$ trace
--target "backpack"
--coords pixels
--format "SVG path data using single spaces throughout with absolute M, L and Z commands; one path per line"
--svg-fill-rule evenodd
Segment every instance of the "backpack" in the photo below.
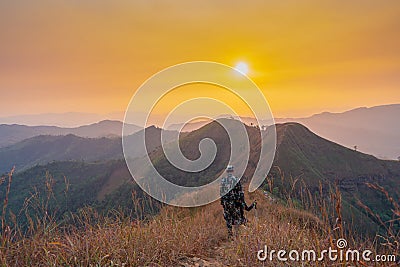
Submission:
M 220 196 L 225 199 L 231 198 L 232 192 L 234 188 L 239 181 L 238 180 L 235 176 L 231 175 L 227 175 L 229 176 L 222 178 L 220 188 Z

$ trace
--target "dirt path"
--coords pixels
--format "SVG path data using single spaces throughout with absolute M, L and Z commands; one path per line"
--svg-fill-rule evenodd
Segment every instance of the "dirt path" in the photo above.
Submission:
M 186 258 L 182 258 L 176 266 L 177 267 L 222 267 L 226 266 L 219 262 L 215 259 L 203 259 L 196 257 L 184 257 Z
M 202 257 L 202 258 L 194 256 L 195 257 L 182 257 L 179 261 L 176 267 L 224 267 L 229 265 L 224 264 L 224 251 L 227 247 L 229 245 L 229 241 L 223 243 L 219 246 L 213 248 L 213 252 L 211 257 Z

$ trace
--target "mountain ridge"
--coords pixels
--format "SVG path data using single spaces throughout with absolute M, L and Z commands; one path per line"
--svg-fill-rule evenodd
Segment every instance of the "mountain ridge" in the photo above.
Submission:
M 116 136 L 121 136 L 123 123 L 119 121 L 109 120 L 105 120 L 88 125 L 85 125 L 71 128 L 54 126 L 31 126 L 15 124 L 0 124 L 0 147 L 6 147 L 35 136 L 44 135 L 54 135 L 52 136 L 72 134 L 82 137 L 94 138 Z M 125 124 L 126 130 L 129 134 L 133 134 L 143 128 L 132 124 Z
M 42 165 L 52 161 L 74 160 L 77 161 L 93 161 L 119 159 L 124 157 L 121 137 L 111 138 L 102 137 L 96 138 L 87 138 L 78 136 L 71 134 L 66 135 L 58 135 L 54 136 L 48 135 L 41 135 L 26 139 L 8 147 L 0 148 L 0 174 L 8 171 L 15 165 L 17 172 L 25 170 L 37 164 Z M 145 134 L 148 144 L 147 149 L 151 151 L 162 144 L 160 138 L 162 129 L 151 126 L 143 130 L 134 133 L 125 137 L 126 145 L 133 148 L 140 147 L 138 144 L 142 142 Z M 132 158 L 143 156 L 147 152 L 140 149 L 130 149 L 126 155 Z M 170 131 L 165 131 L 165 141 L 169 143 L 175 134 Z
M 311 194 L 318 194 L 321 185 L 325 194 L 337 185 L 342 192 L 343 197 L 345 220 L 356 224 L 363 225 L 362 229 L 371 234 L 378 223 L 370 218 L 361 211 L 358 202 L 367 203 L 371 209 L 387 219 L 390 215 L 391 204 L 382 200 L 382 195 L 368 188 L 367 183 L 378 184 L 384 187 L 394 199 L 400 199 L 400 162 L 392 160 L 382 160 L 370 155 L 340 145 L 317 135 L 306 127 L 298 123 L 291 122 L 276 125 L 277 139 L 277 148 L 273 165 L 266 179 L 273 179 L 275 185 L 280 192 L 294 190 L 298 192 L 291 197 L 301 197 L 296 194 L 304 190 L 309 190 Z M 155 162 L 156 168 L 161 174 L 165 174 L 170 181 L 182 185 L 198 186 L 209 182 L 223 171 L 229 157 L 228 152 L 215 156 L 215 167 L 208 167 L 198 175 L 188 174 L 175 170 L 160 152 Z M 215 140 L 217 147 L 229 145 L 229 140 L 224 141 L 217 127 L 212 127 L 213 122 L 187 135 L 180 141 L 182 153 L 189 158 L 195 159 L 199 156 L 198 145 L 200 140 L 216 135 L 220 138 Z M 245 126 L 250 139 L 250 158 L 242 178 L 244 183 L 248 183 L 253 176 L 258 159 L 260 147 L 260 129 L 255 126 Z M 304 181 L 303 188 L 290 184 L 295 180 Z M 263 186 L 267 189 L 269 185 L 265 182 Z

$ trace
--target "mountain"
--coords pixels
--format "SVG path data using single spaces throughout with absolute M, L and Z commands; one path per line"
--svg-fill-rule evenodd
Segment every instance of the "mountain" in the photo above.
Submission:
M 202 119 L 197 121 L 193 121 L 188 123 L 175 123 L 170 125 L 165 129 L 171 130 L 189 132 L 191 132 L 200 128 L 210 123 L 215 120 L 224 119 L 234 119 L 239 120 L 239 119 L 245 124 L 250 126 L 251 125 L 258 125 L 258 123 L 256 119 L 251 117 L 246 117 L 240 116 L 242 117 L 234 116 L 236 117 L 227 114 L 223 114 L 216 117 L 218 118 L 212 119 Z M 271 122 L 263 121 L 259 122 L 264 125 L 271 125 Z
M 277 148 L 273 166 L 280 166 L 288 175 L 297 176 L 301 175 L 310 181 L 310 185 L 318 187 L 318 180 L 322 180 L 328 182 L 333 182 L 337 181 L 347 183 L 351 180 L 368 180 L 367 177 L 387 183 L 391 181 L 400 183 L 400 162 L 385 160 L 381 160 L 373 156 L 347 148 L 321 137 L 317 135 L 304 126 L 298 123 L 285 123 L 276 125 L 277 139 Z M 217 122 L 213 122 L 188 134 L 180 140 L 181 144 L 182 153 L 189 158 L 196 158 L 199 156 L 198 145 L 200 141 L 205 138 L 212 138 L 216 144 L 220 149 L 221 156 L 217 155 L 215 160 L 217 169 L 227 161 L 222 159 L 229 159 L 229 139 L 223 128 Z M 260 132 L 258 128 L 245 125 L 250 139 L 251 152 L 250 157 L 250 163 L 256 162 L 259 153 L 260 145 Z M 252 176 L 251 169 L 249 166 L 246 172 L 248 178 Z M 162 160 L 158 159 L 158 163 L 167 159 L 161 154 Z
M 71 134 L 82 137 L 93 138 L 115 136 L 121 136 L 122 132 L 123 123 L 119 121 L 113 121 L 107 120 L 96 123 L 73 128 L 64 128 L 53 126 L 29 126 L 12 124 L 14 125 L 0 125 L 0 148 L 5 147 L 35 136 L 44 135 L 54 135 L 54 136 Z M 126 124 L 128 134 L 132 134 L 140 130 L 142 128 L 131 124 Z
M 34 114 L 16 115 L 14 116 L 0 117 L 0 124 L 16 124 L 32 126 L 41 125 L 48 125 L 62 127 L 77 127 L 81 125 L 86 125 L 91 124 L 95 122 L 106 120 L 117 120 L 122 121 L 124 117 L 124 112 L 117 112 L 106 114 L 87 113 L 81 112 L 69 112 L 65 113 L 54 113 Z
M 18 221 L 23 228 L 27 221 L 25 210 L 34 218 L 37 216 L 43 216 L 42 212 L 48 212 L 56 216 L 55 220 L 59 222 L 68 220 L 71 212 L 76 212 L 80 209 L 90 206 L 98 210 L 106 213 L 111 210 L 116 210 L 121 207 L 125 212 L 130 209 L 134 209 L 131 195 L 134 190 L 136 197 L 141 199 L 144 206 L 146 205 L 148 198 L 133 181 L 129 172 L 123 160 L 112 160 L 112 161 L 89 163 L 73 161 L 57 162 L 53 162 L 43 166 L 36 166 L 23 172 L 18 173 L 13 176 L 10 193 L 8 201 L 8 208 L 12 210 L 18 217 Z M 45 200 L 50 192 L 52 199 L 48 204 L 47 209 L 42 206 L 34 206 Z M 4 199 L 5 193 L 6 183 L 0 185 L 0 199 Z M 148 213 L 155 212 L 157 208 L 156 204 L 144 210 Z
M 277 150 L 274 162 L 274 166 L 279 167 L 286 177 L 292 176 L 294 178 L 301 177 L 306 183 L 310 191 L 314 194 L 319 191 L 319 181 L 323 184 L 326 189 L 336 184 L 342 192 L 343 200 L 345 207 L 344 211 L 348 221 L 352 220 L 354 224 L 364 224 L 369 220 L 361 215 L 359 201 L 365 204 L 381 216 L 384 220 L 390 220 L 392 205 L 382 193 L 375 190 L 371 190 L 366 183 L 377 184 L 384 187 L 387 192 L 400 204 L 400 161 L 380 160 L 373 156 L 349 149 L 320 137 L 302 125 L 297 123 L 277 124 L 278 138 Z M 270 175 L 281 176 L 282 174 L 277 172 L 277 168 L 273 168 Z M 279 179 L 276 177 L 277 184 L 279 187 Z
M 81 161 L 94 161 L 116 159 L 122 159 L 123 157 L 121 138 L 84 138 L 70 134 L 65 136 L 56 136 L 42 135 L 30 138 L 13 145 L 4 148 L 0 148 L 0 173 L 8 172 L 15 165 L 17 171 L 25 170 L 35 165 L 42 165 L 54 161 L 76 160 Z M 127 153 L 128 157 L 135 158 L 145 155 L 146 151 L 138 148 L 138 143 L 142 141 L 145 134 L 148 146 L 147 149 L 150 151 L 161 145 L 161 129 L 152 126 L 126 137 L 127 146 L 132 147 Z M 165 139 L 168 143 L 174 136 L 173 132 L 165 131 Z M 82 132 L 87 130 L 84 128 L 79 128 Z
M 376 222 L 364 214 L 360 209 L 359 200 L 370 207 L 383 218 L 390 219 L 392 205 L 382 193 L 370 189 L 365 183 L 376 183 L 384 187 L 394 199 L 400 200 L 400 161 L 381 160 L 373 156 L 350 149 L 323 138 L 315 134 L 303 125 L 296 123 L 276 124 L 277 140 L 277 148 L 273 166 L 268 176 L 273 178 L 277 192 L 295 190 L 293 197 L 301 197 L 297 193 L 307 190 L 313 195 L 318 194 L 320 182 L 323 188 L 323 193 L 329 196 L 329 190 L 337 185 L 342 192 L 345 217 L 348 223 L 365 226 L 359 228 L 366 232 L 373 232 L 376 228 Z M 153 154 L 153 160 L 157 170 L 169 180 L 183 186 L 199 186 L 211 181 L 224 170 L 230 155 L 229 146 L 229 139 L 223 128 L 216 121 L 190 133 L 180 140 L 182 152 L 188 158 L 195 159 L 199 157 L 198 145 L 201 139 L 212 138 L 219 149 L 212 165 L 199 173 L 188 173 L 175 169 L 167 160 L 161 151 Z M 242 179 L 246 184 L 253 177 L 255 166 L 259 157 L 260 145 L 260 131 L 257 127 L 245 126 L 250 139 L 251 152 L 248 166 Z M 306 188 L 295 187 L 290 183 L 299 178 L 303 180 Z M 264 188 L 269 188 L 266 183 Z
M 394 104 L 390 105 L 384 105 L 367 108 L 363 107 L 354 109 L 340 113 L 334 113 L 326 112 L 318 114 L 305 118 L 275 118 L 275 123 L 297 122 L 304 125 L 318 135 L 334 142 L 350 148 L 357 146 L 358 150 L 375 156 L 382 159 L 397 159 L 400 155 L 400 124 L 396 123 L 396 119 L 400 116 L 400 104 Z M 185 125 L 183 131 L 192 131 L 198 129 L 211 122 L 208 120 L 184 124 L 182 123 L 171 124 L 167 129 L 172 130 L 179 130 Z M 249 117 L 239 117 L 246 125 L 258 125 L 257 121 L 253 118 Z M 265 121 L 261 121 L 261 125 L 270 125 L 271 123 Z M 227 118 L 231 116 L 222 114 L 221 118 Z
M 187 123 L 180 123 L 172 124 L 167 127 L 168 130 L 182 131 L 187 132 L 191 132 L 200 128 L 212 122 L 212 120 L 201 120 L 199 121 Z
M 397 120 L 400 116 L 400 104 L 392 104 L 372 107 L 368 108 L 364 107 L 351 110 L 341 113 L 332 113 L 326 112 L 306 118 L 292 118 L 276 119 L 277 122 L 297 122 L 306 126 L 315 133 L 325 138 L 344 146 L 352 148 L 356 145 L 358 150 L 368 154 L 371 154 L 383 159 L 397 159 L 400 155 L 400 124 L 397 123 Z
M 374 233 L 377 229 L 377 223 L 376 219 L 367 215 L 360 206 L 360 202 L 365 204 L 385 221 L 390 219 L 392 206 L 383 193 L 369 188 L 365 183 L 376 183 L 386 189 L 396 202 L 400 199 L 400 162 L 380 159 L 342 146 L 320 137 L 301 124 L 295 123 L 276 124 L 277 140 L 277 149 L 272 169 L 267 176 L 272 183 L 265 182 L 262 188 L 272 191 L 276 196 L 293 191 L 290 198 L 300 203 L 303 195 L 317 196 L 320 192 L 319 187 L 321 183 L 323 196 L 327 201 L 331 201 L 329 192 L 336 184 L 342 193 L 343 213 L 343 220 L 348 224 L 357 226 L 357 230 L 363 233 Z M 225 130 L 216 122 L 212 122 L 195 131 L 183 135 L 179 142 L 182 152 L 188 159 L 197 159 L 200 155 L 198 144 L 205 138 L 210 138 L 214 140 L 218 151 L 213 164 L 201 172 L 197 173 L 186 173 L 178 170 L 168 162 L 163 152 L 159 146 L 161 129 L 153 127 L 147 129 L 154 144 L 150 152 L 150 156 L 157 170 L 173 183 L 185 186 L 192 186 L 201 185 L 209 182 L 222 172 L 228 162 L 230 154 L 230 142 Z M 107 183 L 112 185 L 106 189 L 102 189 L 103 180 L 97 180 L 99 176 L 96 171 L 86 171 L 87 166 L 95 166 L 100 163 L 60 163 L 55 162 L 45 166 L 36 166 L 17 176 L 22 178 L 14 179 L 13 183 L 23 183 L 27 187 L 31 187 L 31 181 L 26 177 L 40 177 L 36 170 L 41 170 L 41 175 L 46 170 L 56 174 L 58 183 L 63 183 L 63 174 L 70 179 L 75 179 L 76 186 L 83 186 L 80 190 L 87 186 L 99 187 L 98 190 L 105 190 L 103 195 L 115 194 L 106 206 L 111 205 L 115 199 L 130 199 L 131 187 L 125 184 L 121 187 L 115 186 L 120 184 L 116 178 L 114 187 L 114 178 L 109 178 Z M 259 157 L 260 141 L 260 134 L 266 134 L 270 130 L 260 131 L 258 127 L 245 126 L 249 137 L 251 151 L 247 168 L 242 179 L 246 185 L 253 176 L 255 166 Z M 94 146 L 96 150 L 92 153 L 99 157 L 110 154 L 113 150 L 104 145 Z M 53 143 L 45 143 L 36 146 L 39 154 L 43 152 L 39 148 L 48 153 L 62 142 Z M 124 177 L 130 176 L 123 161 L 112 172 L 125 173 Z M 134 139 L 135 135 L 143 137 L 143 132 L 130 136 L 133 149 L 142 139 Z M 3 160 L 8 155 L 14 155 L 9 151 L 2 152 Z M 20 150 L 21 154 L 31 154 L 30 150 Z M 99 173 L 104 174 L 109 172 L 99 167 Z M 57 153 L 46 156 L 46 160 L 54 157 Z M 140 172 L 140 163 L 133 172 Z M 74 171 L 81 172 L 77 179 Z M 67 148 L 63 148 L 58 151 L 71 151 Z M 231 120 L 233 124 L 241 122 Z M 60 167 L 64 164 L 68 167 Z M 75 140 L 73 136 L 68 137 Z M 239 164 L 240 159 L 235 164 Z
M 117 138 L 112 139 L 108 138 L 84 138 L 73 135 L 59 136 L 49 136 L 41 135 L 23 141 L 8 147 L 0 149 L 0 172 L 3 173 L 11 169 L 15 165 L 18 172 L 26 169 L 35 165 L 45 164 L 52 161 L 69 160 L 91 161 L 122 158 L 121 140 Z
M 277 124 L 278 137 L 277 142 L 277 150 L 275 158 L 275 164 L 279 165 L 287 172 L 294 176 L 302 175 L 306 177 L 324 179 L 330 181 L 342 181 L 357 177 L 376 176 L 390 178 L 396 178 L 400 181 L 400 177 L 391 177 L 391 170 L 396 174 L 400 175 L 400 162 L 376 159 L 376 157 L 347 148 L 326 139 L 322 138 L 301 124 L 294 123 Z

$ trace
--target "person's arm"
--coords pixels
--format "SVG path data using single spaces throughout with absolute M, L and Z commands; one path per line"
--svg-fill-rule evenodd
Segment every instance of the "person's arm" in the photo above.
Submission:
M 244 207 L 246 211 L 249 211 L 256 207 L 256 201 L 254 201 L 250 206 L 246 206 L 248 205 L 244 202 Z
M 236 186 L 237 189 L 239 194 L 239 200 L 245 210 L 248 211 L 252 210 L 255 206 L 255 202 L 254 202 L 249 206 L 247 205 L 245 201 L 244 194 L 240 181 L 240 179 Z

